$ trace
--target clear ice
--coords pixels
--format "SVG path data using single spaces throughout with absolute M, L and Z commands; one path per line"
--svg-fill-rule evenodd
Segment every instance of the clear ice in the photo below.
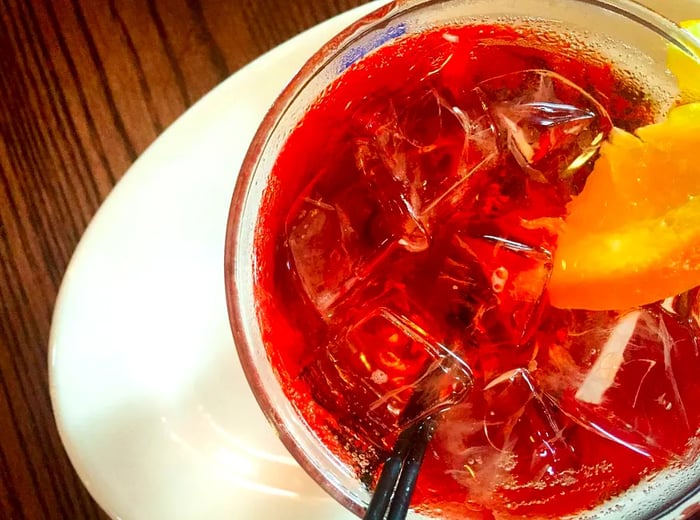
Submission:
M 478 90 L 487 106 L 506 145 L 517 161 L 535 180 L 553 182 L 570 181 L 576 172 L 594 156 L 607 134 L 612 128 L 612 123 L 606 111 L 594 98 L 572 82 L 554 72 L 543 70 L 526 70 L 492 78 L 479 84 Z
M 611 441 L 650 459 L 681 460 L 694 447 L 686 445 L 687 438 L 694 436 L 700 426 L 695 400 L 687 397 L 698 395 L 700 384 L 697 375 L 700 371 L 700 358 L 695 331 L 685 320 L 656 305 L 606 318 L 589 318 L 590 313 L 565 311 L 570 315 L 555 318 L 569 323 L 569 333 L 565 344 L 553 342 L 544 359 L 543 368 L 537 376 L 541 387 L 573 421 Z
M 551 258 L 547 251 L 509 240 L 489 235 L 478 237 L 457 233 L 452 236 L 437 269 L 438 274 L 434 285 L 425 289 L 424 297 L 432 311 L 447 318 L 454 339 L 447 340 L 452 344 L 467 343 L 460 351 L 470 364 L 477 366 L 486 379 L 508 368 L 527 366 L 531 356 L 530 340 L 543 302 L 542 298 L 551 273 Z
M 322 315 L 329 315 L 337 303 L 349 294 L 356 282 L 371 276 L 372 271 L 379 267 L 393 248 L 415 253 L 426 251 L 431 246 L 432 230 L 438 220 L 454 212 L 465 194 L 469 177 L 493 167 L 498 155 L 495 133 L 489 115 L 482 110 L 472 114 L 451 104 L 437 92 L 431 91 L 415 99 L 408 99 L 404 106 L 398 108 L 389 103 L 363 108 L 369 116 L 358 118 L 353 139 L 356 177 L 341 179 L 330 170 L 317 175 L 291 212 L 287 221 L 287 239 L 293 264 L 305 292 Z
M 450 459 L 450 465 L 455 468 L 450 476 L 468 487 L 472 498 L 487 504 L 501 500 L 494 493 L 505 488 L 515 489 L 522 485 L 545 488 L 545 481 L 552 479 L 562 480 L 577 465 L 576 454 L 567 440 L 567 428 L 570 422 L 538 387 L 533 377 L 526 368 L 518 368 L 500 374 L 486 383 L 478 397 L 458 405 L 448 412 L 450 427 L 438 430 L 438 441 L 445 451 L 442 455 Z
M 391 104 L 371 112 L 373 117 L 358 133 L 356 159 L 358 168 L 377 189 L 380 195 L 394 201 L 400 201 L 408 219 L 413 219 L 418 227 L 426 227 L 438 205 L 446 199 L 457 199 L 463 194 L 468 179 L 476 172 L 485 170 L 496 161 L 498 152 L 494 130 L 487 113 L 481 108 L 469 110 L 460 108 L 432 89 L 416 99 L 409 98 L 403 106 L 397 107 Z
M 301 197 L 287 220 L 287 241 L 294 269 L 307 296 L 322 315 L 329 316 L 339 300 L 346 296 L 357 282 L 367 277 L 397 241 L 401 232 L 393 227 L 392 214 L 371 194 L 369 187 L 362 184 L 350 185 L 339 188 L 328 178 L 320 178 L 311 187 L 309 193 Z M 330 182 L 332 190 L 325 185 Z
M 461 401 L 472 386 L 472 373 L 470 368 L 447 347 L 434 339 L 413 320 L 400 313 L 385 307 L 378 307 L 350 327 L 330 345 L 320 350 L 316 359 L 305 368 L 304 375 L 312 384 L 312 392 L 317 401 L 344 421 L 359 427 L 364 437 L 380 448 L 390 449 L 397 433 L 425 417 L 438 413 Z

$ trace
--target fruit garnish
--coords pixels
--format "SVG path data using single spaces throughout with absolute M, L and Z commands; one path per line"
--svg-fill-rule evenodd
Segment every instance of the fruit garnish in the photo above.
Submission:
M 668 50 L 667 63 L 668 68 L 674 75 L 677 78 L 683 99 L 691 100 L 695 101 L 700 100 L 700 59 L 694 59 L 689 55 L 675 46 L 671 45 Z M 697 44 L 690 50 L 700 57 L 700 19 L 685 21 L 680 24 L 685 30 L 697 39 Z
M 700 102 L 674 108 L 664 122 L 639 128 L 634 135 L 616 128 L 601 148 L 600 155 L 582 192 L 569 203 L 567 217 L 558 241 L 549 293 L 552 305 L 562 308 L 581 308 L 594 310 L 621 309 L 647 304 L 681 293 L 700 284 Z

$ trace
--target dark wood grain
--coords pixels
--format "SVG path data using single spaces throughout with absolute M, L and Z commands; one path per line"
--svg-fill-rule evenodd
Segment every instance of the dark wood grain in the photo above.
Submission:
M 50 322 L 57 291 L 72 253 L 94 212 L 133 162 L 160 133 L 199 98 L 241 66 L 299 32 L 365 1 L 359 0 L 77 0 L 0 0 L 0 306 L 0 519 L 87 519 L 106 518 L 81 485 L 63 450 L 54 424 L 48 390 L 47 347 Z

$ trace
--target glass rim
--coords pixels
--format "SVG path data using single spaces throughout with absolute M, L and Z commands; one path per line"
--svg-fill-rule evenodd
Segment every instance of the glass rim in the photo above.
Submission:
M 252 140 L 239 170 L 230 204 L 225 238 L 224 269 L 226 300 L 231 329 L 238 356 L 246 378 L 255 398 L 268 421 L 275 429 L 281 442 L 308 475 L 340 504 L 358 516 L 362 516 L 365 508 L 352 498 L 342 486 L 331 480 L 318 468 L 301 443 L 290 434 L 285 419 L 274 404 L 274 398 L 266 386 L 253 354 L 253 348 L 246 333 L 246 325 L 241 309 L 241 294 L 236 275 L 240 268 L 236 260 L 241 234 L 251 230 L 244 227 L 243 218 L 248 201 L 249 192 L 261 159 L 281 120 L 306 86 L 331 62 L 345 53 L 353 43 L 400 15 L 405 15 L 415 9 L 423 9 L 445 2 L 445 0 L 391 0 L 352 23 L 321 46 L 304 64 L 280 93 L 265 115 Z M 652 31 L 700 63 L 700 41 L 669 18 L 635 0 L 557 0 L 566 3 L 594 6 L 624 17 Z M 692 490 L 679 497 L 661 511 L 651 515 L 646 520 L 657 520 L 674 511 L 679 511 L 694 496 L 700 492 L 700 481 Z M 472 0 L 466 0 L 466 9 Z

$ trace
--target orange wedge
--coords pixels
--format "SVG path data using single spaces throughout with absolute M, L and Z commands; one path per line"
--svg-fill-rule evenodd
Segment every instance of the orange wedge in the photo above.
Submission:
M 618 129 L 614 130 L 609 140 L 602 145 L 601 154 L 582 192 L 568 206 L 568 216 L 559 238 L 549 290 L 550 301 L 555 307 L 598 310 L 623 309 L 661 300 L 700 285 L 700 103 L 692 103 L 673 109 L 664 122 L 640 128 L 633 135 Z

